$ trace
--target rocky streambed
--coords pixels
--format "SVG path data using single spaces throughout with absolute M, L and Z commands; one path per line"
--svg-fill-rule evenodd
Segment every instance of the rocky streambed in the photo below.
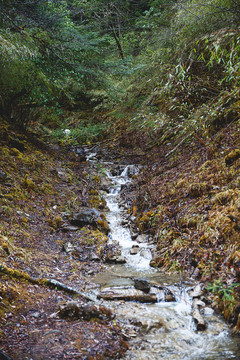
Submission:
M 238 340 L 232 336 L 227 324 L 215 313 L 204 294 L 201 285 L 190 279 L 183 280 L 180 274 L 168 275 L 150 267 L 154 245 L 147 236 L 138 235 L 131 225 L 134 220 L 126 211 L 124 204 L 121 200 L 120 195 L 121 188 L 131 181 L 131 176 L 138 171 L 138 167 L 133 165 L 121 165 L 117 167 L 109 162 L 101 162 L 102 170 L 107 178 L 107 186 L 105 183 L 105 199 L 109 210 L 106 215 L 110 232 L 108 236 L 110 244 L 117 244 L 118 250 L 109 265 L 92 280 L 98 285 L 93 295 L 104 305 L 110 307 L 120 320 L 125 331 L 125 337 L 129 340 L 130 348 L 127 352 L 126 359 L 130 360 L 137 359 L 150 359 L 193 360 L 206 359 L 210 360 L 223 359 L 238 359 L 240 354 Z M 88 159 L 93 165 L 99 162 L 96 157 L 96 153 L 89 152 Z

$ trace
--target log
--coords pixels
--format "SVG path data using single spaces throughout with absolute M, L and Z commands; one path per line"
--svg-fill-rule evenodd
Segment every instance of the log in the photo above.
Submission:
M 2 351 L 0 351 L 0 360 L 11 360 L 11 358 Z
M 49 287 L 69 293 L 69 294 L 78 295 L 84 298 L 85 300 L 90 301 L 95 301 L 94 299 L 77 290 L 62 283 L 54 279 L 41 279 L 39 280 L 45 285 Z
M 156 303 L 158 299 L 156 295 L 157 294 L 150 293 L 146 294 L 140 290 L 132 288 L 124 288 L 118 287 L 120 288 L 107 288 L 103 290 L 98 294 L 97 298 L 100 299 L 109 300 L 111 301 L 116 300 L 121 301 L 119 300 L 130 301 L 134 301 L 144 303 Z
M 196 325 L 197 330 L 201 331 L 206 330 L 207 326 L 207 325 L 204 319 L 200 313 L 200 312 L 196 307 L 195 310 L 193 312 L 192 316 Z
M 87 301 L 95 301 L 94 299 L 77 290 L 62 283 L 54 279 L 38 278 L 32 277 L 26 273 L 18 270 L 12 269 L 0 263 L 0 272 L 5 274 L 11 277 L 25 281 L 34 284 L 41 286 L 45 286 L 69 293 L 69 294 L 78 295 L 82 297 Z
M 165 155 L 165 158 L 167 158 L 175 152 L 188 138 L 192 136 L 193 133 L 191 133 L 189 134 L 180 141 L 172 150 Z

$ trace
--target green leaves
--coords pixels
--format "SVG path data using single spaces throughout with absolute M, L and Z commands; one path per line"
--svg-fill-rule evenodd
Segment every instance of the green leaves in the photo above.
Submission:
M 209 283 L 206 289 L 216 295 L 220 296 L 223 299 L 221 300 L 226 300 L 231 302 L 234 301 L 234 296 L 233 298 L 235 288 L 240 286 L 240 283 L 233 283 L 228 286 L 228 287 L 224 284 L 222 283 L 222 279 L 217 279 L 219 280 L 215 280 L 213 283 Z

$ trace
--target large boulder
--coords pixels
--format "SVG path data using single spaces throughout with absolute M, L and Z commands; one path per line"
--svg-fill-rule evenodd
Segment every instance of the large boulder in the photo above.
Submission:
M 104 214 L 100 213 L 97 209 L 84 207 L 81 207 L 78 212 L 73 214 L 70 220 L 70 222 L 72 225 L 80 227 L 80 228 L 85 226 L 90 225 L 98 229 L 103 232 L 103 233 L 108 234 L 110 230 Z

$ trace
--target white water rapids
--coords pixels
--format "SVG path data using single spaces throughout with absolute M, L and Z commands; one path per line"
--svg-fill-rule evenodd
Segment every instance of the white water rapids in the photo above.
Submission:
M 107 217 L 111 231 L 109 241 L 118 241 L 123 255 L 127 260 L 126 264 L 109 265 L 106 271 L 97 275 L 94 280 L 100 288 L 133 285 L 130 279 L 139 277 L 160 283 L 170 288 L 176 294 L 177 302 L 159 302 L 155 304 L 143 304 L 135 302 L 116 301 L 106 302 L 106 306 L 111 306 L 117 315 L 130 330 L 130 347 L 126 355 L 126 360 L 157 360 L 161 359 L 172 360 L 219 360 L 240 359 L 239 339 L 231 336 L 228 326 L 220 317 L 213 313 L 205 316 L 207 323 L 207 330 L 201 332 L 197 331 L 192 316 L 192 300 L 188 294 L 188 285 L 180 286 L 179 277 L 173 276 L 168 276 L 149 266 L 151 258 L 151 249 L 148 243 L 138 243 L 131 239 L 130 229 L 122 225 L 124 214 L 119 205 L 119 194 L 122 186 L 130 181 L 128 175 L 128 166 L 117 176 L 112 176 L 109 169 L 105 172 L 113 184 L 109 186 L 109 193 L 105 197 L 109 210 Z M 135 255 L 130 255 L 130 250 L 135 243 L 142 249 Z M 109 164 L 102 165 L 109 168 Z

